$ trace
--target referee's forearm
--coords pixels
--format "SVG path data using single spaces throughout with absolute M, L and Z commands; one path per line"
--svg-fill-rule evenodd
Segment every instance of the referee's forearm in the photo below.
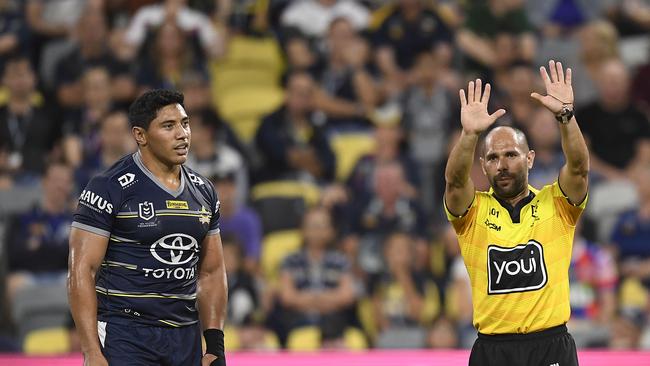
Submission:
M 219 269 L 209 272 L 201 272 L 198 281 L 197 299 L 198 305 L 199 316 L 201 323 L 203 329 L 223 329 L 226 316 L 228 295 L 226 273 L 222 265 Z
M 92 271 L 87 266 L 79 265 L 72 265 L 70 269 L 68 280 L 68 294 L 71 311 L 76 327 L 80 337 L 81 349 L 84 355 L 96 354 L 101 352 L 98 335 L 97 322 L 97 301 L 94 277 Z
M 458 141 L 450 153 L 447 163 L 445 173 L 445 177 L 447 184 L 456 187 L 464 187 L 469 179 L 471 167 L 472 167 L 476 145 L 478 141 L 478 134 L 469 134 L 463 131 Z
M 586 143 L 574 116 L 568 124 L 560 124 L 561 142 L 563 151 L 566 159 L 566 163 L 570 173 L 577 176 L 586 176 L 589 171 L 589 153 Z

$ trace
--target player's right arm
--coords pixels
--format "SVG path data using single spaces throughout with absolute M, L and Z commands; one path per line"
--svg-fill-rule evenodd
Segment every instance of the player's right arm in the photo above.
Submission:
M 470 172 L 480 134 L 493 124 L 497 119 L 505 114 L 505 110 L 500 109 L 492 114 L 486 112 L 491 90 L 490 84 L 486 84 L 484 93 L 482 89 L 482 83 L 480 79 L 469 82 L 467 93 L 462 88 L 459 92 L 461 107 L 461 116 L 462 132 L 460 138 L 449 155 L 445 172 L 446 185 L 445 190 L 445 204 L 449 212 L 457 217 L 464 214 L 472 203 L 475 193 L 475 188 L 470 176 Z
M 107 365 L 107 361 L 102 355 L 98 333 L 97 316 L 98 309 L 97 302 L 97 296 L 95 288 L 97 275 L 107 250 L 115 216 L 121 197 L 121 187 L 115 186 L 116 181 L 106 176 L 101 175 L 92 179 L 80 195 L 79 202 L 73 221 L 69 239 L 68 288 L 68 294 L 72 315 L 80 337 L 81 347 L 85 361 L 84 366 Z
M 101 235 L 73 227 L 71 230 L 69 244 L 70 248 L 69 259 L 68 294 L 72 314 L 80 337 L 81 349 L 84 355 L 84 366 L 104 365 L 108 364 L 101 351 L 98 335 L 97 318 L 97 300 L 95 286 L 95 276 L 103 260 L 108 244 L 109 238 Z

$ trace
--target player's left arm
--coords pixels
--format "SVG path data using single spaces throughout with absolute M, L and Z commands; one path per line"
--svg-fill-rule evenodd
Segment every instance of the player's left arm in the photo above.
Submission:
M 204 238 L 201 248 L 197 294 L 198 311 L 206 343 L 206 354 L 203 359 L 203 365 L 225 365 L 223 335 L 223 329 L 226 316 L 227 302 L 227 283 L 221 238 L 217 232 Z
M 586 143 L 574 115 L 567 124 L 559 123 L 561 135 L 561 142 L 566 161 L 559 174 L 559 186 L 572 204 L 580 204 L 586 198 L 588 186 L 589 155 Z M 561 63 L 549 60 L 549 74 L 544 66 L 539 69 L 546 88 L 546 95 L 543 96 L 537 93 L 532 93 L 531 96 L 556 115 L 560 114 L 565 107 L 573 111 L 574 105 L 574 96 L 571 81 L 572 73 L 570 68 L 566 68 L 566 76 Z

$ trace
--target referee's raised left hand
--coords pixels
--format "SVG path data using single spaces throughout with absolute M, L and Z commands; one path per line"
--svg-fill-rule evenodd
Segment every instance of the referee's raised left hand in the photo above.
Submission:
M 569 105 L 573 108 L 574 95 L 571 83 L 572 81 L 572 70 L 568 67 L 565 73 L 561 62 L 556 62 L 550 59 L 549 64 L 549 73 L 544 66 L 540 67 L 540 73 L 546 89 L 546 95 L 541 95 L 535 92 L 531 93 L 531 97 L 535 99 L 541 104 L 555 114 L 559 113 L 565 105 Z

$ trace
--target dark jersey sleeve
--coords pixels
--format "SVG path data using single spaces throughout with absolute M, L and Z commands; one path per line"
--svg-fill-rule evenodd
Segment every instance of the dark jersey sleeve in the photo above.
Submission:
M 109 237 L 112 229 L 113 223 L 119 204 L 120 191 L 115 189 L 111 190 L 109 179 L 104 176 L 97 176 L 91 180 L 81 194 L 79 200 L 77 210 L 74 216 L 72 226 L 104 236 Z
M 207 235 L 211 235 L 218 234 L 220 231 L 219 218 L 220 220 L 220 202 L 218 196 L 214 187 L 211 182 L 207 180 L 208 184 L 207 186 L 211 192 L 210 197 L 211 195 L 211 208 L 212 214 L 210 222 L 209 230 Z

